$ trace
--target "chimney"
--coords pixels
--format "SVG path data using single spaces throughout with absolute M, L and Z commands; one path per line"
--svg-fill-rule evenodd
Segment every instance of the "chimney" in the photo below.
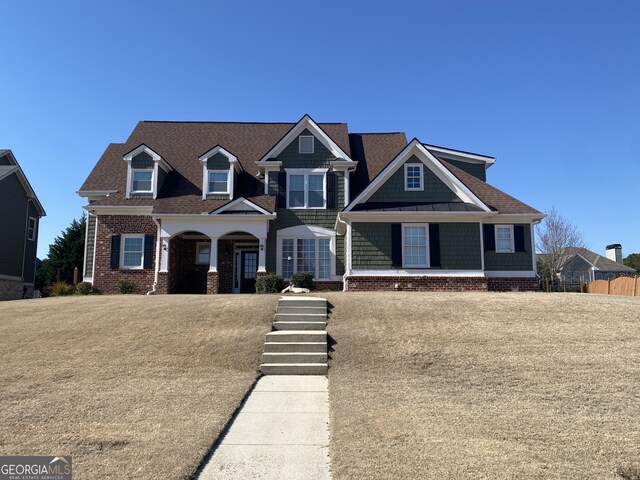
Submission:
M 606 257 L 609 259 L 621 264 L 623 263 L 622 256 L 622 248 L 621 244 L 612 244 L 606 246 Z

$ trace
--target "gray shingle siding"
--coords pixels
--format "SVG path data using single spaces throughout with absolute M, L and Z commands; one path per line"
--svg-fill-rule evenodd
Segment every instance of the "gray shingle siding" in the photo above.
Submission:
M 484 164 L 474 164 L 466 162 L 455 160 L 448 159 L 444 159 L 445 161 L 466 172 L 472 175 L 481 180 L 486 182 L 486 170 Z
M 0 251 L 0 274 L 18 277 L 22 277 L 22 263 L 26 232 L 26 219 L 27 207 L 26 194 L 16 174 L 14 173 L 0 180 L 0 205 L 2 205 L 2 213 L 0 217 L 0 232 L 2 232 L 2 247 Z
M 423 191 L 405 191 L 405 187 L 404 164 L 366 201 L 371 202 L 433 202 L 437 203 L 462 202 L 460 198 L 425 165 L 413 155 L 405 164 L 419 164 L 423 165 Z
M 524 226 L 524 240 L 525 252 L 503 253 L 497 253 L 494 251 L 485 251 L 485 270 L 490 271 L 529 271 L 534 270 L 532 257 L 531 234 L 531 224 L 518 224 Z
M 217 153 L 211 157 L 207 161 L 207 169 L 212 170 L 229 170 L 230 166 L 229 160 L 226 156 L 221 153 Z
M 90 215 L 87 218 L 88 226 L 87 233 L 86 246 L 85 271 L 87 276 L 91 276 L 93 272 L 93 265 L 95 242 L 96 221 L 97 217 Z
M 391 223 L 366 223 L 356 222 L 352 224 L 352 267 L 355 269 L 392 269 L 392 261 Z
M 138 169 L 152 169 L 154 165 L 153 159 L 147 152 L 142 152 L 131 159 L 131 168 Z
M 477 223 L 439 223 L 440 235 L 440 252 L 442 269 L 471 269 L 478 270 L 482 268 L 480 236 L 480 225 Z
M 35 261 L 37 250 L 37 245 L 39 233 L 39 223 L 38 212 L 32 201 L 29 204 L 29 216 L 34 218 L 36 226 L 35 233 L 35 238 L 32 240 L 27 240 L 26 244 L 24 266 L 24 283 L 34 283 L 35 279 Z

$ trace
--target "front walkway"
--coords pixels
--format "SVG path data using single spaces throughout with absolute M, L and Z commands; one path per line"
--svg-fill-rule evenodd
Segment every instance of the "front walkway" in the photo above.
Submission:
M 328 380 L 325 376 L 283 375 L 263 376 L 258 382 L 200 475 L 199 479 L 270 479 L 313 480 L 330 479 L 328 452 L 329 435 L 328 430 L 329 415 Z

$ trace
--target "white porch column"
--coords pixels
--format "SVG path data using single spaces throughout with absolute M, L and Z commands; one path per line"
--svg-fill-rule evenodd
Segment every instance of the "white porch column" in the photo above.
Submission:
M 169 256 L 170 238 L 164 236 L 161 240 L 161 261 L 160 272 L 168 272 L 169 260 Z
M 258 267 L 258 272 L 265 272 L 266 274 L 266 238 L 259 238 L 259 244 Z
M 217 272 L 217 262 L 218 252 L 217 254 L 218 246 L 218 237 L 210 237 L 211 241 L 210 250 L 210 255 L 209 272 Z

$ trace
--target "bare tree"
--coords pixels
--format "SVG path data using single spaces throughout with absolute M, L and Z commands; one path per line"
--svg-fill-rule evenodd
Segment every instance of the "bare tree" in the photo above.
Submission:
M 565 261 L 576 253 L 575 248 L 587 248 L 582 233 L 578 231 L 577 227 L 568 220 L 561 216 L 554 206 L 538 228 L 536 246 L 538 251 L 545 255 L 539 260 L 543 268 L 541 269 L 551 282 L 552 286 L 557 280 L 560 272 Z

